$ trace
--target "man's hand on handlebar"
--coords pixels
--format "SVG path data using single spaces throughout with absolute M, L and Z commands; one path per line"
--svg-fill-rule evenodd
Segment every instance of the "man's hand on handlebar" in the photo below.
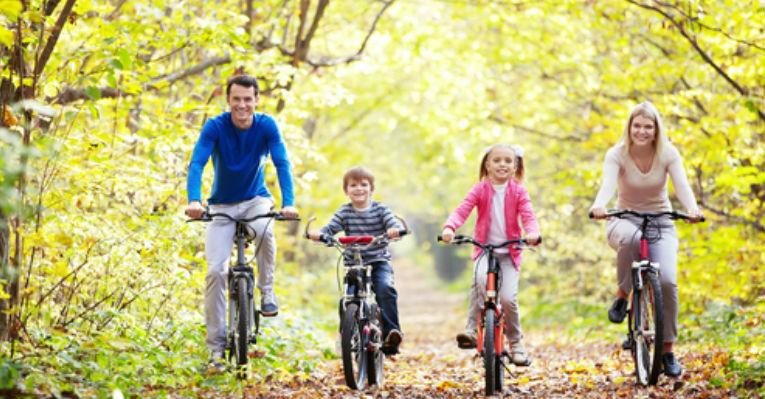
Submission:
M 184 213 L 192 219 L 200 219 L 206 210 L 199 201 L 191 201 L 187 206 Z
M 297 208 L 293 206 L 286 206 L 282 208 L 280 212 L 283 217 L 287 219 L 294 219 L 298 218 L 299 214 Z

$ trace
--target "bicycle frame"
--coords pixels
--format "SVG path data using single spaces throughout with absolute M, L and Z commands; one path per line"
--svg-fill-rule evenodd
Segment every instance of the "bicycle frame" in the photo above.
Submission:
M 501 358 L 510 356 L 504 349 L 504 313 L 501 302 L 498 298 L 501 286 L 501 269 L 499 260 L 496 256 L 495 250 L 510 246 L 514 249 L 521 249 L 525 246 L 530 245 L 526 239 L 509 240 L 499 244 L 483 244 L 468 236 L 456 235 L 451 242 L 458 245 L 468 243 L 480 248 L 482 252 L 480 256 L 487 256 L 486 287 L 484 304 L 477 317 L 477 343 L 476 348 L 479 354 L 484 360 L 486 389 L 486 395 L 491 395 L 502 390 L 502 368 L 509 370 Z M 442 236 L 438 236 L 437 241 L 443 241 Z M 536 244 L 542 243 L 540 238 Z M 494 325 L 486 325 L 490 322 Z
M 318 240 L 330 247 L 336 248 L 340 253 L 340 259 L 351 259 L 350 263 L 344 265 L 343 290 L 339 305 L 341 342 L 344 375 L 346 383 L 351 389 L 364 389 L 366 383 L 379 385 L 383 384 L 383 355 L 381 349 L 383 339 L 378 305 L 373 301 L 372 280 L 372 264 L 365 262 L 362 255 L 363 251 L 376 245 L 389 242 L 387 234 L 376 236 L 345 236 L 337 239 L 328 235 L 322 235 Z M 308 232 L 312 218 L 307 224 L 305 230 L 305 238 L 310 238 Z M 404 221 L 405 229 L 399 232 L 400 237 L 408 233 Z
M 259 219 L 270 218 L 277 220 L 300 220 L 296 218 L 286 218 L 277 212 L 269 212 L 248 218 L 236 218 L 224 213 L 210 213 L 206 210 L 200 219 L 191 219 L 187 221 L 200 221 L 209 222 L 218 217 L 227 219 L 235 223 L 234 245 L 236 249 L 236 261 L 234 265 L 229 267 L 227 275 L 228 296 L 226 349 L 229 353 L 229 359 L 236 359 L 236 363 L 240 366 L 245 366 L 247 362 L 247 344 L 256 344 L 259 331 L 259 318 L 261 314 L 254 301 L 254 269 L 247 260 L 245 252 L 249 236 L 248 223 Z M 241 316 L 245 318 L 246 326 L 239 325 Z M 246 291 L 244 295 L 240 295 L 240 287 Z M 240 281 L 244 281 L 244 287 L 240 286 Z M 239 303 L 243 298 L 246 303 Z M 239 310 L 244 306 L 244 311 Z M 243 335 L 244 330 L 247 334 Z
M 663 218 L 693 220 L 690 216 L 675 211 L 653 212 L 640 212 L 629 210 L 608 210 L 604 217 L 611 217 L 624 218 L 631 215 L 640 219 L 639 257 L 631 265 L 632 288 L 629 294 L 629 300 L 628 345 L 635 363 L 637 381 L 642 385 L 654 385 L 658 382 L 658 378 L 661 370 L 661 356 L 664 342 L 663 331 L 663 303 L 660 282 L 660 264 L 651 260 L 649 230 L 654 227 L 661 229 L 663 226 L 653 226 L 652 222 Z M 589 217 L 594 218 L 591 211 Z M 698 221 L 704 221 L 703 217 Z M 654 320 L 650 320 L 651 315 Z

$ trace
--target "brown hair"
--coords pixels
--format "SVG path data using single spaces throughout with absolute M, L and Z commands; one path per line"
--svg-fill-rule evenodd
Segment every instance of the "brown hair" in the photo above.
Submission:
M 362 180 L 368 180 L 370 184 L 371 191 L 374 191 L 375 186 L 374 183 L 375 178 L 373 174 L 369 170 L 361 166 L 357 166 L 350 169 L 344 174 L 343 179 L 343 188 L 344 192 L 347 192 L 347 187 L 350 181 L 353 180 L 361 181 Z
M 523 162 L 523 158 L 515 147 L 508 144 L 494 144 L 486 149 L 480 163 L 479 174 L 479 180 L 482 180 L 487 177 L 488 173 L 486 165 L 488 158 L 492 151 L 498 148 L 509 148 L 515 155 L 515 168 L 514 179 L 519 183 L 523 181 L 525 171 Z

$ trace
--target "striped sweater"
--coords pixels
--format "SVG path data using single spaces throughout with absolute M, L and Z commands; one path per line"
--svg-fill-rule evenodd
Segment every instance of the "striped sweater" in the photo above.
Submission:
M 403 229 L 403 227 L 388 207 L 373 200 L 367 209 L 361 211 L 354 209 L 350 203 L 344 204 L 337 210 L 328 224 L 321 229 L 321 233 L 333 236 L 342 231 L 348 236 L 370 235 L 375 236 L 383 234 L 390 228 L 394 228 Z M 391 256 L 388 250 L 388 245 L 384 243 L 362 251 L 362 257 L 365 263 L 381 261 L 389 261 Z M 346 258 L 344 263 L 348 264 L 352 263 L 352 259 Z

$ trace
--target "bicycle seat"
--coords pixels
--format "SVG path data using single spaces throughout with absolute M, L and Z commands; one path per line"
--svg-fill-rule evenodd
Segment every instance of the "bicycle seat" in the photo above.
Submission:
M 375 237 L 368 235 L 362 236 L 347 236 L 339 237 L 338 241 L 343 245 L 356 244 L 368 244 L 373 241 Z

